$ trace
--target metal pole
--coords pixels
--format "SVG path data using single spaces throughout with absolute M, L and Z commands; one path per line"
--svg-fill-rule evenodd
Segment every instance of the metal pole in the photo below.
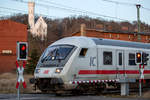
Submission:
M 137 11 L 137 16 L 138 28 L 138 36 L 137 34 L 138 38 L 138 41 L 142 40 L 141 39 L 141 37 L 139 33 L 140 33 L 140 9 L 141 5 L 139 4 L 136 5 Z
M 18 90 L 17 90 L 17 97 L 18 97 L 18 100 L 20 100 L 20 83 L 18 87 Z M 19 71 L 17 70 L 17 82 L 19 77 Z M 18 60 L 17 61 L 18 62 Z M 16 65 L 16 66 L 18 66 Z M 17 64 L 17 63 L 16 64 Z
M 141 80 L 139 80 L 139 96 L 142 96 L 142 89 Z
M 20 100 L 20 85 L 19 85 L 17 93 L 18 95 L 18 100 Z
M 139 64 L 139 75 L 140 73 L 139 80 L 139 96 L 142 96 L 142 91 L 141 78 L 141 70 L 140 72 L 141 68 L 141 64 Z

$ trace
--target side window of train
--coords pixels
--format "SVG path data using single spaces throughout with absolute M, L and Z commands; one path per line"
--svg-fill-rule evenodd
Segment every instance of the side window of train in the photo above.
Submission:
M 135 60 L 135 54 L 133 53 L 129 53 L 129 56 L 128 65 L 132 65 L 130 66 L 136 65 Z
M 150 59 L 143 65 L 148 66 L 149 66 L 150 60 L 149 62 Z M 148 53 L 147 52 L 147 54 L 148 54 Z M 149 57 L 148 56 L 148 58 L 149 58 Z
M 113 62 L 112 56 L 112 52 L 108 51 L 104 51 L 103 54 L 103 64 L 106 65 L 112 65 L 112 60 Z
M 79 57 L 85 57 L 86 54 L 88 49 L 86 48 L 82 48 L 80 52 Z
M 121 66 L 122 64 L 122 53 L 121 52 L 117 54 L 119 55 L 118 60 L 119 64 L 117 65 Z

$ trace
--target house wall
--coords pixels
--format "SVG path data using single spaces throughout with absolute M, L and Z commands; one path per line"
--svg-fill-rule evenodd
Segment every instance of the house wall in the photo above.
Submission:
M 16 64 L 15 66 L 16 58 L 16 45 L 17 41 L 19 41 L 26 42 L 27 40 L 27 26 L 23 24 L 19 23 L 9 20 L 1 20 L 0 23 L 0 73 L 6 72 L 10 72 L 16 69 Z
M 125 33 L 110 32 L 100 31 L 94 30 L 90 29 L 92 30 L 88 29 L 90 30 L 86 30 L 86 36 L 91 37 L 103 38 L 108 39 L 122 40 L 127 41 L 139 42 L 149 43 L 150 41 L 150 35 L 149 34 L 145 35 L 147 34 L 141 34 L 141 41 L 138 40 L 137 38 L 137 34 Z M 81 35 L 80 32 L 79 32 L 72 34 L 72 36 L 80 36 Z

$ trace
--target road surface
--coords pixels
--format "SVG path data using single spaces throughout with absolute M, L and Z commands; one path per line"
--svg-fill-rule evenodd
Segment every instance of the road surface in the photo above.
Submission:
M 119 97 L 115 96 L 117 97 L 112 96 L 114 97 L 108 96 L 95 96 L 97 95 L 93 96 L 92 95 L 76 96 L 57 96 L 49 94 L 21 94 L 21 96 L 20 100 L 150 100 L 150 99 L 146 98 L 148 99 L 144 98 L 138 97 L 127 97 L 129 96 L 124 97 L 120 97 L 118 96 Z M 15 94 L 0 94 L 0 100 L 17 100 L 17 95 Z

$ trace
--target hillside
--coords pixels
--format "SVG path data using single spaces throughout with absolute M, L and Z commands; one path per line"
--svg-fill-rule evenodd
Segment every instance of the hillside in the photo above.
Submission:
M 62 38 L 67 36 L 71 36 L 71 34 L 76 32 L 80 30 L 80 25 L 83 23 L 85 23 L 87 28 L 92 29 L 99 29 L 111 31 L 115 31 L 119 32 L 124 31 L 129 32 L 133 32 L 137 31 L 137 22 L 135 21 L 131 23 L 129 22 L 120 22 L 108 21 L 97 18 L 91 18 L 87 16 L 80 16 L 78 17 L 69 17 L 61 19 L 54 19 L 46 18 L 44 17 L 45 22 L 47 23 L 48 27 L 47 39 L 44 41 L 42 41 L 38 38 L 34 38 L 30 35 L 32 34 L 28 34 L 28 40 L 30 48 L 29 47 L 29 52 L 34 48 L 36 48 L 39 52 L 39 53 L 43 52 L 44 49 L 49 45 L 55 41 Z M 1 18 L 0 19 L 10 19 L 14 21 L 22 23 L 28 25 L 28 15 L 17 14 L 17 15 L 9 17 L 5 17 Z M 141 32 L 150 32 L 150 25 L 147 24 L 143 22 L 141 24 Z M 35 18 L 35 22 L 37 21 L 38 17 L 37 15 Z

